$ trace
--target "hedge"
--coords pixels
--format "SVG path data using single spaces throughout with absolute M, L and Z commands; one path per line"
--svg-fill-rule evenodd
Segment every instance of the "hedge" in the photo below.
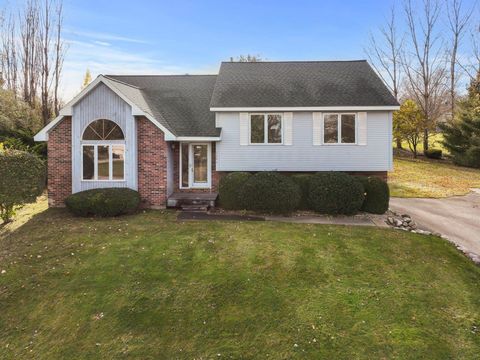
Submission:
M 291 179 L 298 185 L 300 190 L 301 196 L 298 208 L 302 210 L 309 210 L 309 200 L 308 202 L 309 195 L 309 191 L 310 179 L 312 178 L 312 174 L 295 174 L 291 176 Z
M 358 176 L 357 179 L 362 182 L 365 192 L 365 199 L 361 208 L 361 210 L 367 212 L 377 214 L 382 214 L 386 212 L 389 208 L 389 204 L 390 194 L 388 184 L 384 181 L 376 177 L 368 177 Z
M 309 202 L 311 209 L 317 212 L 327 214 L 346 214 L 348 215 L 357 213 L 361 208 L 365 198 L 363 185 L 357 178 L 341 172 L 321 172 L 312 176 L 309 189 Z
M 244 197 L 243 186 L 252 175 L 246 172 L 233 172 L 224 176 L 220 179 L 219 188 L 219 202 L 220 206 L 226 209 L 234 210 L 238 210 L 245 209 L 244 201 Z
M 9 222 L 14 214 L 15 207 L 34 202 L 41 193 L 45 187 L 46 173 L 44 162 L 34 155 L 27 152 L 15 150 L 6 150 L 0 149 L 0 218 L 5 222 Z
M 127 188 L 105 188 L 101 189 L 96 189 L 79 192 L 71 195 L 65 201 L 67 208 L 74 214 L 78 216 L 92 216 L 111 217 L 134 212 L 138 207 L 140 203 L 140 197 L 138 192 Z
M 297 209 L 300 202 L 301 196 L 299 186 L 289 177 L 280 174 L 276 172 L 259 172 L 249 178 L 244 185 L 243 189 L 244 203 L 246 209 L 256 211 L 281 214 L 287 214 Z
M 442 150 L 440 149 L 429 149 L 424 151 L 424 155 L 428 158 L 435 159 L 441 159 L 442 157 Z

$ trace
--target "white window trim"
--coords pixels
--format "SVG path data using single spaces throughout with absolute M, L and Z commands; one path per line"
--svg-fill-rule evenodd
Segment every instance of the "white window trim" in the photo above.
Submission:
M 343 112 L 339 113 L 322 113 L 322 124 L 323 128 L 322 131 L 323 135 L 322 142 L 323 145 L 332 146 L 353 146 L 358 145 L 358 117 L 357 113 L 347 112 Z M 342 120 L 341 119 L 342 115 L 354 115 L 355 127 L 355 142 L 351 143 L 341 143 L 342 138 L 341 127 Z M 325 140 L 325 117 L 331 115 L 338 115 L 337 126 L 337 143 L 327 143 Z
M 284 113 L 267 112 L 269 113 L 249 113 L 248 122 L 248 144 L 255 146 L 275 146 L 284 145 Z M 268 143 L 268 115 L 280 115 L 281 125 L 281 143 Z M 251 117 L 254 115 L 260 115 L 264 117 L 264 143 L 251 143 Z
M 86 141 L 82 142 L 81 147 L 81 182 L 126 182 L 126 149 L 124 141 L 120 140 L 115 141 Z M 109 179 L 98 179 L 98 146 L 109 146 Z M 124 160 L 123 175 L 123 179 L 113 179 L 113 164 L 112 147 L 115 146 L 123 146 Z M 83 168 L 83 161 L 84 153 L 83 148 L 86 146 L 94 146 L 94 179 L 84 179 Z
M 179 189 L 211 189 L 212 185 L 212 158 L 211 143 L 207 142 L 181 142 L 179 145 L 179 161 L 178 165 L 179 179 Z M 192 156 L 193 156 L 192 150 L 194 145 L 207 145 L 207 183 L 200 185 L 195 185 L 193 180 L 194 180 Z M 183 186 L 182 178 L 182 145 L 188 144 L 188 187 Z

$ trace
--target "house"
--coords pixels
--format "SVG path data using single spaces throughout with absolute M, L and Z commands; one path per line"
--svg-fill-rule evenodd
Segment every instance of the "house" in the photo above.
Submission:
M 35 136 L 35 141 L 48 141 L 48 190 L 50 207 L 63 206 L 65 198 L 72 193 L 100 187 L 127 187 L 138 190 L 146 207 L 159 208 L 175 203 L 182 194 L 201 193 L 215 196 L 220 177 L 225 173 L 237 171 L 278 171 L 286 173 L 298 172 L 339 171 L 384 177 L 392 167 L 392 111 L 399 109 L 399 104 L 366 61 L 333 61 L 265 62 L 250 63 L 222 62 L 218 75 L 141 76 L 100 75 L 61 110 L 59 115 Z

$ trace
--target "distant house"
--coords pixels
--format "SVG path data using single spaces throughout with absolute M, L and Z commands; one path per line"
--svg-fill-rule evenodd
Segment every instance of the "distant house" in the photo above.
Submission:
M 314 61 L 310 62 L 262 62 L 250 63 L 222 62 L 218 75 L 141 76 L 101 75 L 63 108 L 58 116 L 36 135 L 35 141 L 48 141 L 48 189 L 50 206 L 63 206 L 65 198 L 72 193 L 94 188 L 109 187 L 127 187 L 138 190 L 146 207 L 165 207 L 168 201 L 184 193 L 215 193 L 221 175 L 236 171 L 280 171 L 285 173 L 298 172 L 339 171 L 385 177 L 392 166 L 392 112 L 400 106 L 366 61 Z

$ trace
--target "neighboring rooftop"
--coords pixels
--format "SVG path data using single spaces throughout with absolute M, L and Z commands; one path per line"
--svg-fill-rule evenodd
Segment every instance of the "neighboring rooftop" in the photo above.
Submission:
M 354 61 L 303 61 L 281 62 L 222 62 L 210 105 L 212 108 L 237 107 L 311 107 L 334 106 L 397 106 L 398 103 L 383 82 L 370 66 L 366 60 Z
M 215 128 L 215 114 L 208 109 L 217 76 L 213 75 L 104 75 L 117 83 L 115 86 L 140 107 L 144 111 L 150 114 L 177 136 L 219 136 L 221 130 Z

